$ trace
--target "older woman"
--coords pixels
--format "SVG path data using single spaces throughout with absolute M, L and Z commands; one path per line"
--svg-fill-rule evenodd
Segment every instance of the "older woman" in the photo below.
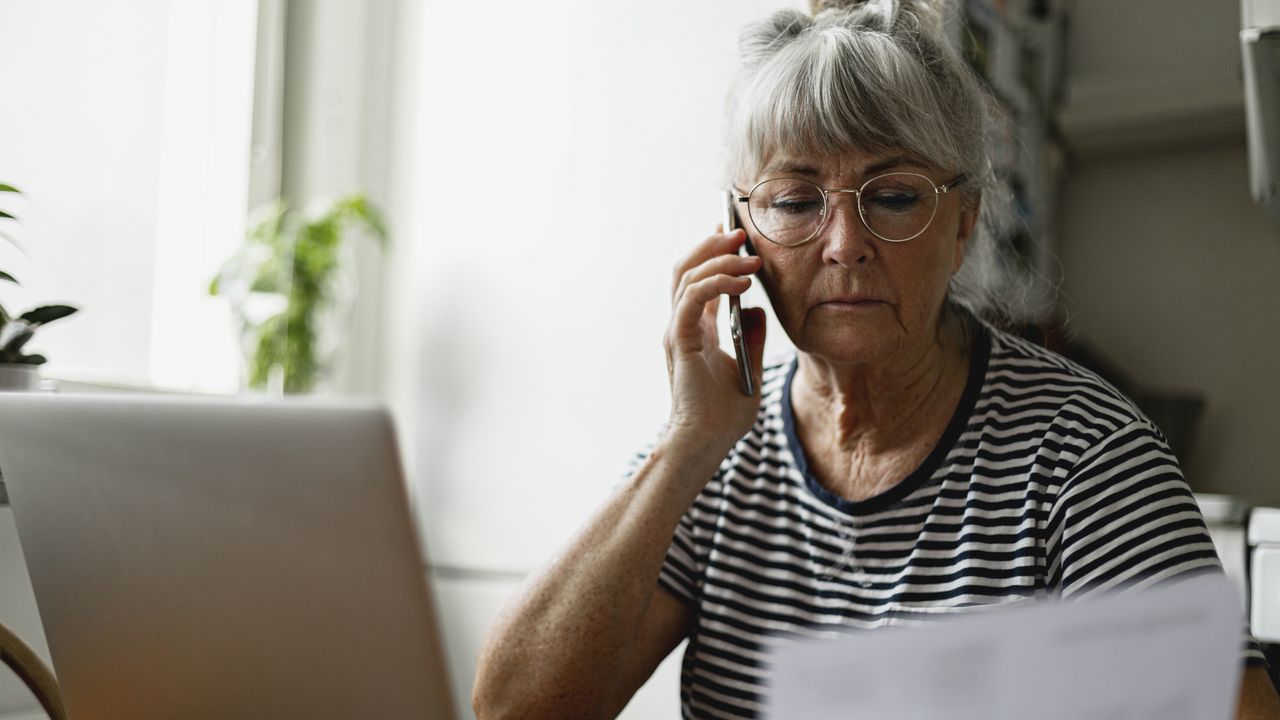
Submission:
M 682 712 L 689 717 L 751 717 L 761 709 L 770 637 L 920 623 L 945 614 L 1045 597 L 1076 597 L 1119 588 L 1136 588 L 1221 568 L 1202 518 L 1162 434 L 1125 398 L 1090 372 L 990 325 L 1005 290 L 995 239 L 1000 196 L 986 151 L 987 101 L 981 86 L 942 38 L 938 11 L 917 1 L 877 0 L 821 4 L 814 17 L 784 10 L 743 34 L 743 69 L 729 101 L 730 178 L 744 230 L 710 235 L 677 265 L 673 287 L 673 315 L 665 338 L 673 404 L 668 426 L 613 496 L 553 564 L 531 578 L 489 632 L 472 698 L 479 717 L 602 717 L 615 715 L 665 656 L 687 637 L 681 685 Z M 714 321 L 719 295 L 745 292 L 758 277 L 796 350 L 795 358 L 763 366 L 764 313 L 754 308 L 744 315 L 759 394 L 740 392 L 735 360 L 720 350 Z M 1241 653 L 1248 663 L 1239 716 L 1280 711 L 1255 642 L 1245 636 Z

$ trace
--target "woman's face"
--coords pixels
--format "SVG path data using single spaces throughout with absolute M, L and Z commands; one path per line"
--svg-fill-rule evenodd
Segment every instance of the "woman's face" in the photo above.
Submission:
M 746 217 L 743 224 L 763 263 L 759 275 L 777 316 L 797 349 L 837 365 L 906 360 L 934 337 L 950 278 L 962 266 L 965 244 L 974 227 L 978 208 L 965 205 L 963 192 L 941 193 L 936 213 L 924 233 L 904 242 L 887 242 L 872 234 L 862 222 L 853 193 L 829 194 L 828 218 L 817 236 L 801 246 L 780 246 L 764 238 Z M 920 173 L 940 186 L 956 176 L 902 156 L 880 155 L 855 151 L 838 157 L 796 157 L 772 159 L 759 176 L 739 186 L 745 192 L 761 180 L 780 177 L 805 178 L 824 188 L 858 188 L 870 177 L 893 171 Z

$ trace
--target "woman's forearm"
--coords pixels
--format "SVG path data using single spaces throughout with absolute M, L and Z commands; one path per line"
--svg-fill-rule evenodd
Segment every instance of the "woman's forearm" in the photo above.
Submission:
M 527 579 L 490 628 L 481 649 L 473 700 L 479 718 L 591 717 L 607 706 L 617 683 L 622 662 L 638 634 L 640 623 L 656 589 L 656 579 L 680 517 L 715 471 L 726 450 L 711 442 L 667 440 L 659 443 L 646 461 L 591 519 L 551 564 Z

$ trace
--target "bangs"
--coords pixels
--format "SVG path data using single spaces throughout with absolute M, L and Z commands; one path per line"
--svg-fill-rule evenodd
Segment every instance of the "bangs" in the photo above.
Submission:
M 743 80 L 728 119 L 729 157 L 737 159 L 729 182 L 754 179 L 774 157 L 806 157 L 841 154 L 853 151 L 902 154 L 940 168 L 955 169 L 964 165 L 963 155 L 952 140 L 929 75 L 917 62 L 885 34 L 834 27 L 807 34 L 778 51 Z

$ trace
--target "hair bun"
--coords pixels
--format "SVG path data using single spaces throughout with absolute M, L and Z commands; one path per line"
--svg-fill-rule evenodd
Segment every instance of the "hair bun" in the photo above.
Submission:
M 742 58 L 747 66 L 755 66 L 775 53 L 777 49 L 799 36 L 802 32 L 812 26 L 813 20 L 798 10 L 784 9 L 776 12 L 764 21 L 748 26 L 740 37 L 739 47 Z
M 821 12 L 828 9 L 849 10 L 864 4 L 868 0 L 810 0 L 810 6 L 811 14 L 815 16 Z
M 948 0 L 808 0 L 813 18 L 828 11 L 837 16 L 827 21 L 893 33 L 894 28 L 904 24 L 913 31 L 922 32 L 936 38 L 944 36 L 944 15 L 943 4 Z

